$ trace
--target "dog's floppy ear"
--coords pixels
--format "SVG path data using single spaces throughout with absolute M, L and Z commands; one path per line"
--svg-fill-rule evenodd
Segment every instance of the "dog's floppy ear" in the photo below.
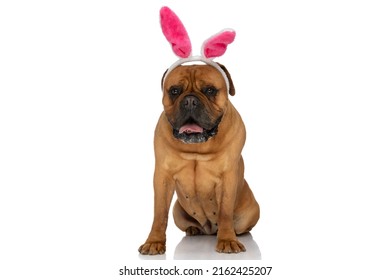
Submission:
M 229 83 L 229 94 L 232 96 L 236 95 L 235 94 L 235 88 L 231 77 L 229 72 L 228 71 L 225 66 L 219 63 L 218 64 L 225 73 L 228 79 Z

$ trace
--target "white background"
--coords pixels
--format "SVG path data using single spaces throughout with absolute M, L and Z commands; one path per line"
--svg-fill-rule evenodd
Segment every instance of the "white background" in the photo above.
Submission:
M 0 279 L 120 279 L 118 269 L 124 266 L 147 265 L 138 256 L 137 248 L 146 239 L 152 220 L 153 133 L 156 121 L 162 110 L 160 84 L 161 75 L 176 59 L 160 30 L 158 12 L 161 5 L 168 5 L 181 17 L 193 41 L 193 53 L 197 54 L 204 39 L 224 28 L 235 28 L 237 35 L 236 40 L 218 61 L 227 66 L 235 82 L 236 95 L 231 99 L 243 117 L 247 128 L 247 143 L 244 150 L 246 177 L 261 205 L 262 217 L 252 234 L 260 249 L 263 258 L 255 264 L 274 266 L 272 279 L 389 279 L 389 264 L 390 110 L 390 10 L 387 1 L 231 1 L 1 1 L 0 9 Z M 167 262 L 174 264 L 171 253 L 183 235 L 171 222 L 168 229 Z

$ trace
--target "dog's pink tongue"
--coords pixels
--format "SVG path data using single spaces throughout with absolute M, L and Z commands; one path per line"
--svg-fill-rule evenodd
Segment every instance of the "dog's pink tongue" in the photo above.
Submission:
M 186 124 L 179 128 L 179 133 L 188 133 L 186 134 L 195 133 L 203 133 L 203 128 L 196 124 Z

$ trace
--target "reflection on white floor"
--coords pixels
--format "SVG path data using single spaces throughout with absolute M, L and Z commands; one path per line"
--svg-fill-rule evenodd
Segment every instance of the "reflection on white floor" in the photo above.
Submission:
M 180 242 L 178 243 L 174 252 L 173 259 L 178 260 L 261 260 L 261 252 L 256 242 L 250 233 L 249 233 L 238 236 L 239 241 L 246 247 L 246 252 L 228 254 L 218 253 L 215 251 L 216 241 L 216 235 L 184 236 Z M 168 259 L 167 254 L 151 256 L 139 254 L 139 259 L 144 260 L 164 260 Z
M 257 244 L 250 233 L 238 236 L 239 241 L 246 247 L 246 252 L 227 254 L 218 253 L 215 251 L 216 241 L 216 235 L 210 235 L 185 236 L 181 241 L 176 247 L 174 254 L 174 259 L 179 260 L 261 260 L 261 253 L 259 248 Z

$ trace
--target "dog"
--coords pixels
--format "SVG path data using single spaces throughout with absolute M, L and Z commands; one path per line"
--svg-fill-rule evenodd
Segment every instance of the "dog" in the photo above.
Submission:
M 139 253 L 147 255 L 165 254 L 166 248 L 166 231 L 168 220 L 168 214 L 174 192 L 178 195 L 173 208 L 173 215 L 176 226 L 188 235 L 216 234 L 217 238 L 216 251 L 222 253 L 238 253 L 246 250 L 244 245 L 239 242 L 237 235 L 249 232 L 256 224 L 260 216 L 260 208 L 244 177 L 244 163 L 241 153 L 245 142 L 246 134 L 245 127 L 240 115 L 227 96 L 236 94 L 231 76 L 224 65 L 218 64 L 225 74 L 210 65 L 181 65 L 164 75 L 162 85 L 164 110 L 159 119 L 155 131 L 154 144 L 155 156 L 154 191 L 154 218 L 150 233 L 144 244 L 139 247 Z

